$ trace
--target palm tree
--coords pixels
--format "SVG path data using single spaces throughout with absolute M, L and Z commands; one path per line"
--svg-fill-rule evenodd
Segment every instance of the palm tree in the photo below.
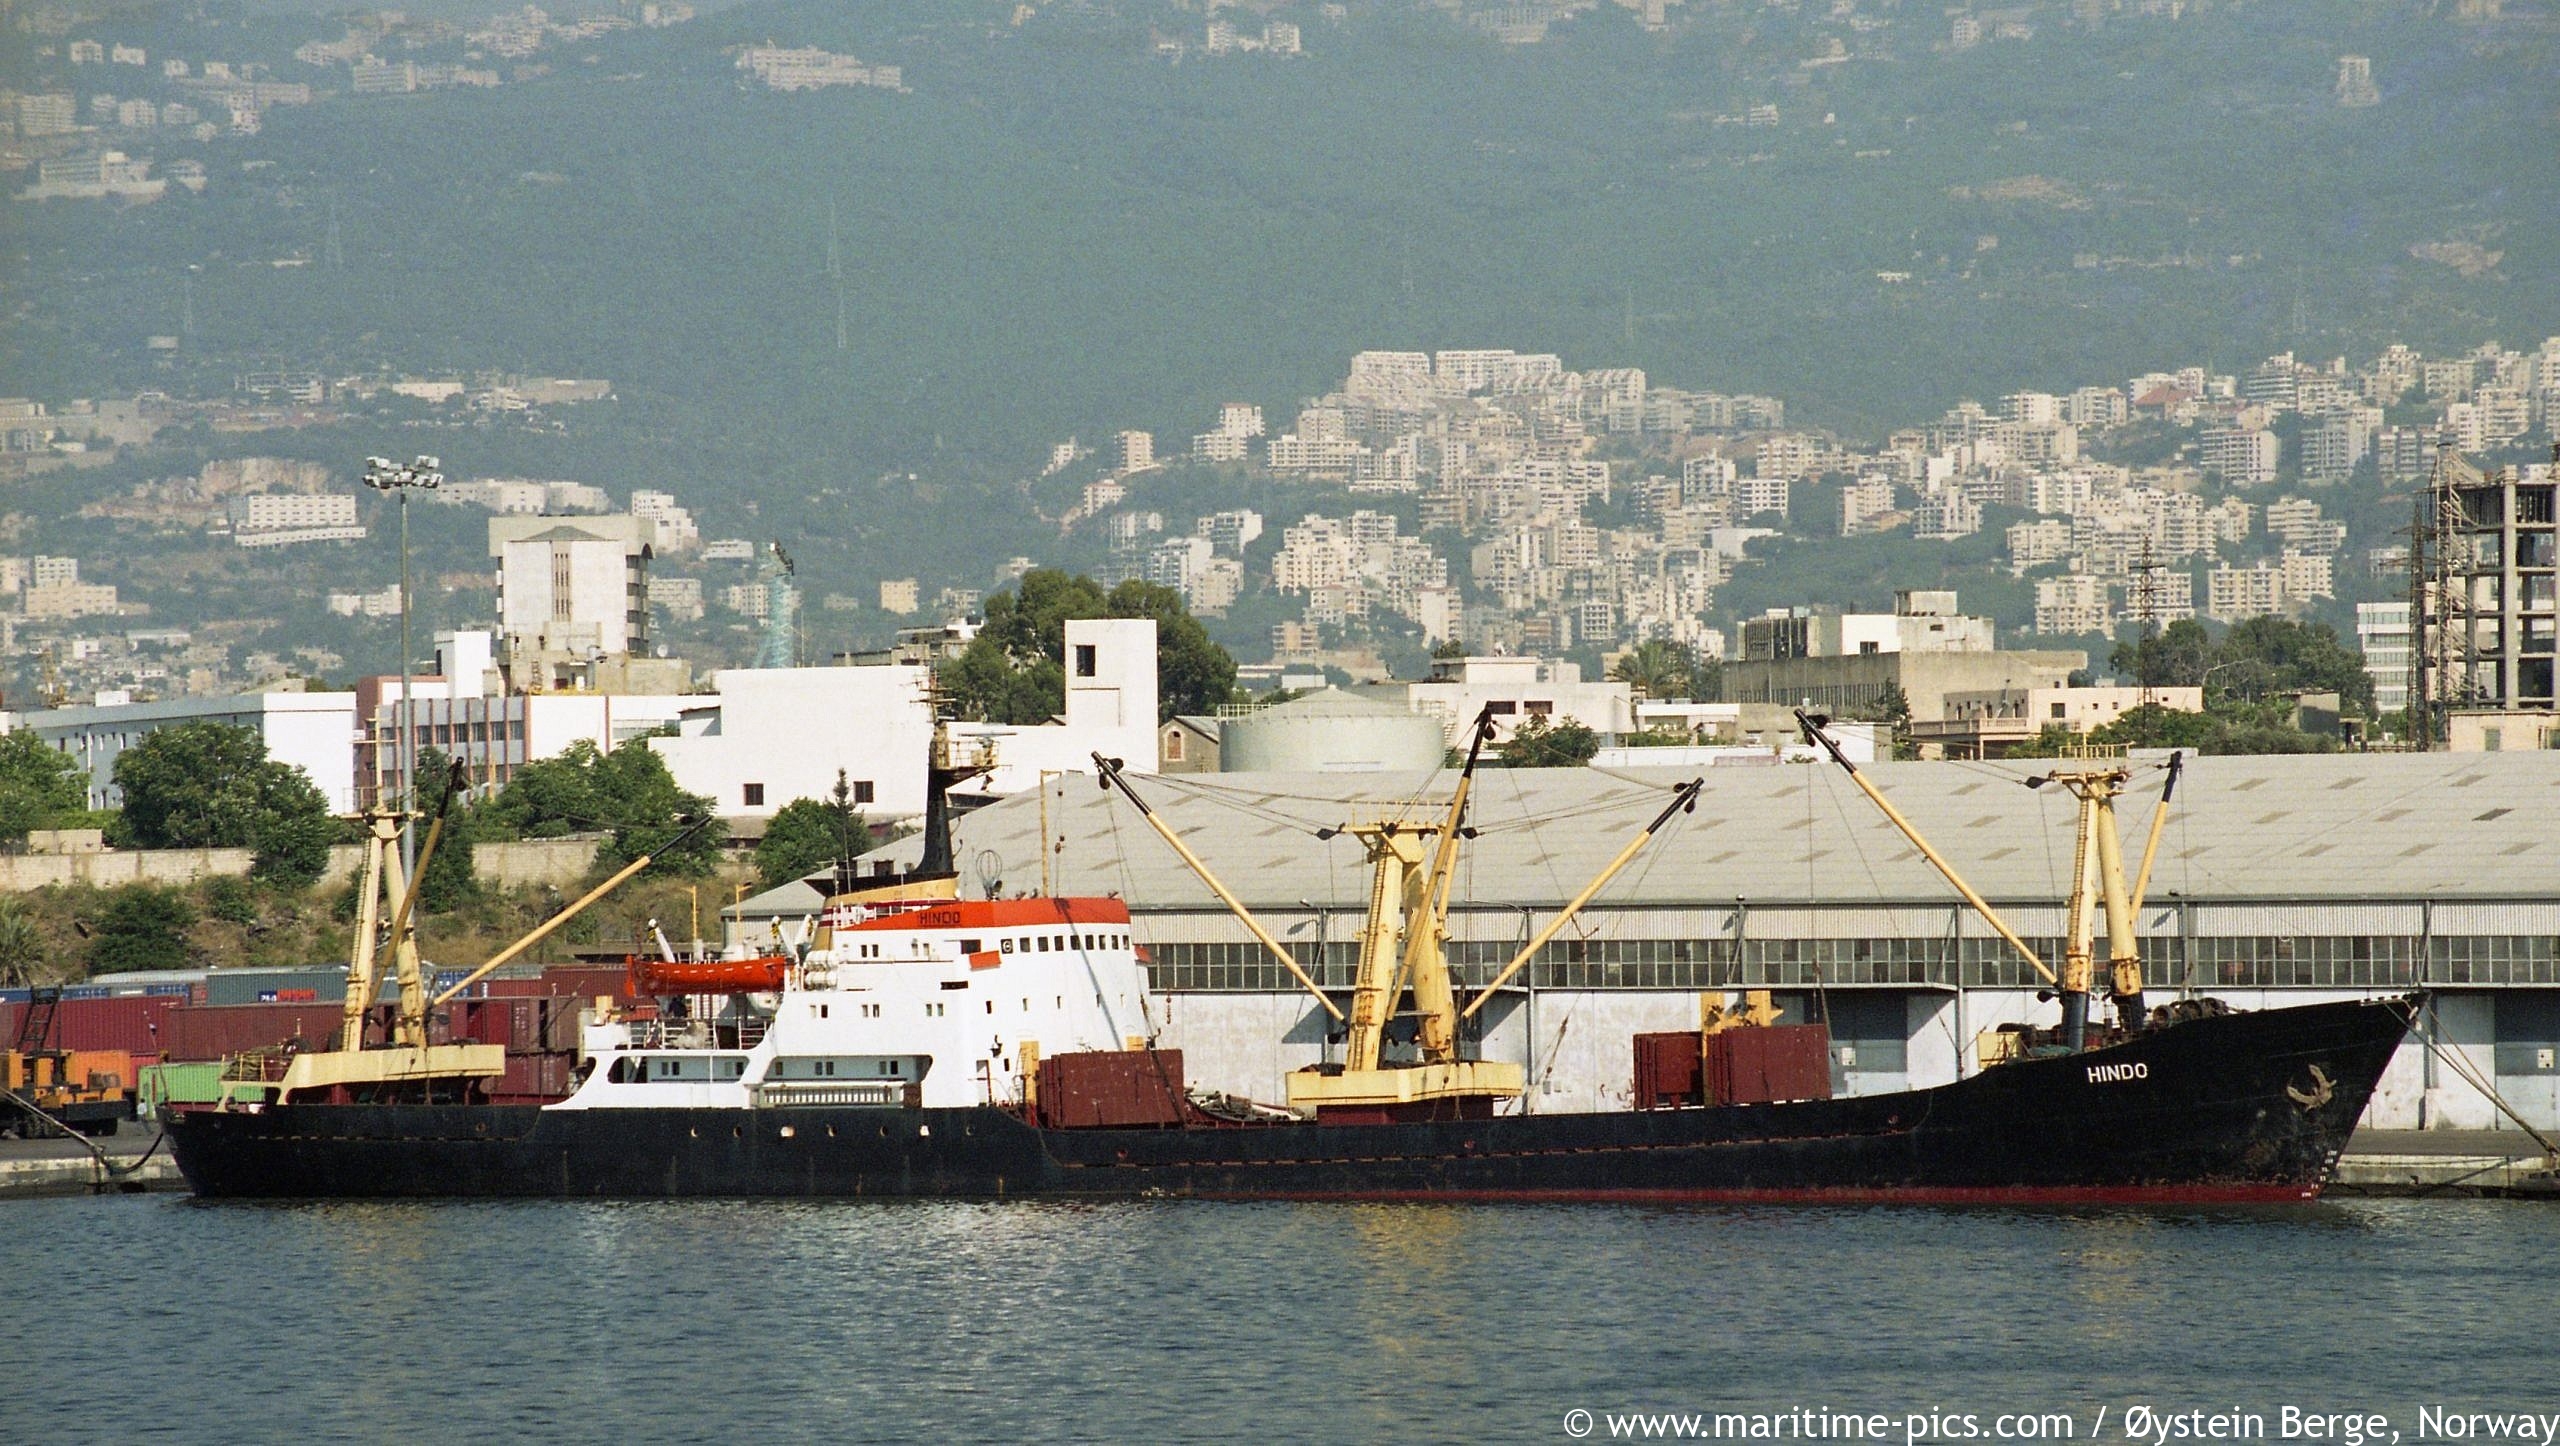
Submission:
M 1667 639 L 1655 638 L 1645 640 L 1619 656 L 1610 674 L 1613 680 L 1628 683 L 1643 697 L 1653 699 L 1692 697 L 1695 656 L 1687 646 Z
M 0 985 L 22 985 L 32 982 L 34 970 L 45 952 L 43 932 L 18 901 L 0 899 Z

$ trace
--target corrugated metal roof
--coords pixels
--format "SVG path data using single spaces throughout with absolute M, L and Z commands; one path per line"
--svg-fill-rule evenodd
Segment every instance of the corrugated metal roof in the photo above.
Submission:
M 2152 881 L 2152 897 L 2315 900 L 2560 897 L 2560 751 L 2487 755 L 2315 755 L 2189 759 Z M 1712 768 L 1694 816 L 1676 819 L 1601 897 L 1608 903 L 1679 905 L 1742 899 L 1836 903 L 1948 903 L 1955 894 L 1836 767 Z M 1390 811 L 1426 819 L 1455 779 L 1443 770 L 1429 775 L 1205 775 L 1133 777 L 1137 790 L 1238 895 L 1257 906 L 1361 907 L 1366 876 L 1356 839 L 1316 840 L 1316 829 Z M 1572 896 L 1693 775 L 1679 770 L 1490 769 L 1479 775 L 1459 893 L 1464 900 L 1550 906 Z M 2065 789 L 2022 787 L 2052 761 L 1873 764 L 1867 774 L 1986 897 L 2022 903 L 2060 899 L 2071 874 L 2073 801 Z M 1123 799 L 1084 784 L 1051 793 L 1054 886 L 1062 893 L 1117 893 L 1148 909 L 1218 908 L 1215 900 Z M 957 827 L 964 891 L 976 893 L 991 873 L 1008 893 L 1039 885 L 1039 800 L 1027 794 L 966 814 Z M 2142 761 L 2121 814 L 2129 869 L 2137 862 L 2163 773 Z M 912 859 L 912 838 L 873 856 Z

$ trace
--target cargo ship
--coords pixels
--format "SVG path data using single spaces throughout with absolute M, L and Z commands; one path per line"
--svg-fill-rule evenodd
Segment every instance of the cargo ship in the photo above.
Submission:
M 1462 1026 L 1702 790 L 1693 780 L 1499 973 L 1462 996 L 1442 951 L 1474 766 L 1493 725 L 1480 717 L 1447 807 L 1344 823 L 1371 862 L 1371 902 L 1347 1007 L 1321 989 L 1105 758 L 1095 767 L 1331 1016 L 1340 1057 L 1286 1075 L 1277 1104 L 1189 1089 L 1180 1050 L 1157 1047 L 1160 1017 L 1125 903 L 1108 897 L 959 898 L 943 811 L 930 807 L 923 860 L 907 874 L 841 882 L 804 941 L 779 954 L 720 967 L 633 960 L 634 981 L 687 988 L 641 1003 L 599 999 L 585 1016 L 574 1092 L 551 1105 L 491 1103 L 499 1061 L 405 1028 L 401 1045 L 315 1052 L 167 1124 L 178 1166 L 204 1197 L 974 1197 L 2062 1204 L 2299 1202 L 2317 1198 L 2415 1013 L 2407 996 L 2240 1013 L 2197 998 L 2147 1005 L 2131 930 L 2141 886 L 2126 883 L 2113 807 L 2132 770 L 2120 759 L 2084 758 L 2045 778 L 2081 797 L 2080 869 L 2060 968 L 2039 960 L 1845 758 L 1833 756 L 2056 988 L 2059 1021 L 1984 1037 L 1978 1073 L 1938 1087 L 1834 1099 L 1824 1027 L 1779 1024 L 1764 992 L 1707 1000 L 1699 1032 L 1632 1038 L 1637 1108 L 1600 1112 L 1527 1112 L 1519 1063 L 1466 1057 Z M 2094 933 L 2105 937 L 2114 1022 L 2089 1018 Z M 954 775 L 937 753 L 928 799 Z

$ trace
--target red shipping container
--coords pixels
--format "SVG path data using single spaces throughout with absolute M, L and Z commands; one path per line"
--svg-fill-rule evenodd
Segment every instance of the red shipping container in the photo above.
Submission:
M 582 997 L 591 1002 L 598 995 L 629 998 L 627 972 L 620 968 L 552 968 L 533 978 L 494 978 L 485 982 L 488 997 Z
M 1831 1097 L 1831 1061 L 1827 1025 L 1815 1024 L 1734 1028 L 1709 1035 L 1706 1064 L 1707 1082 L 1716 1104 L 1748 1104 Z
M 1705 1104 L 1702 1039 L 1700 1033 L 1693 1032 L 1639 1033 L 1633 1036 L 1633 1101 L 1635 1109 L 1648 1110 Z
M 1039 1063 L 1037 1111 L 1042 1125 L 1052 1128 L 1163 1127 L 1181 1124 L 1185 1115 L 1182 1051 L 1178 1050 L 1117 1052 L 1078 1052 L 1043 1058 Z
M 163 1052 L 168 1058 L 181 1061 L 211 1061 L 251 1050 L 275 1048 L 296 1039 L 307 1049 L 331 1048 L 340 1029 L 342 1014 L 339 1004 L 278 1003 L 217 1006 L 187 1006 L 170 1010 L 163 1018 Z
M 161 1052 L 164 1016 L 179 1002 L 172 996 L 130 996 L 61 1000 L 53 1019 L 49 1047 L 56 1049 L 89 1050 L 118 1050 L 139 1054 Z
M 594 1006 L 594 996 L 565 995 L 543 1002 L 540 1049 L 544 1052 L 574 1054 L 581 1048 L 584 1013 Z

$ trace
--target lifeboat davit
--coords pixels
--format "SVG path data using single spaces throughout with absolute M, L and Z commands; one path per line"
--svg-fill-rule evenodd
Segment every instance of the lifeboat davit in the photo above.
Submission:
M 627 956 L 626 965 L 630 993 L 642 997 L 680 995 L 768 993 L 780 991 L 795 960 L 788 956 L 762 956 L 739 959 L 683 961 Z

